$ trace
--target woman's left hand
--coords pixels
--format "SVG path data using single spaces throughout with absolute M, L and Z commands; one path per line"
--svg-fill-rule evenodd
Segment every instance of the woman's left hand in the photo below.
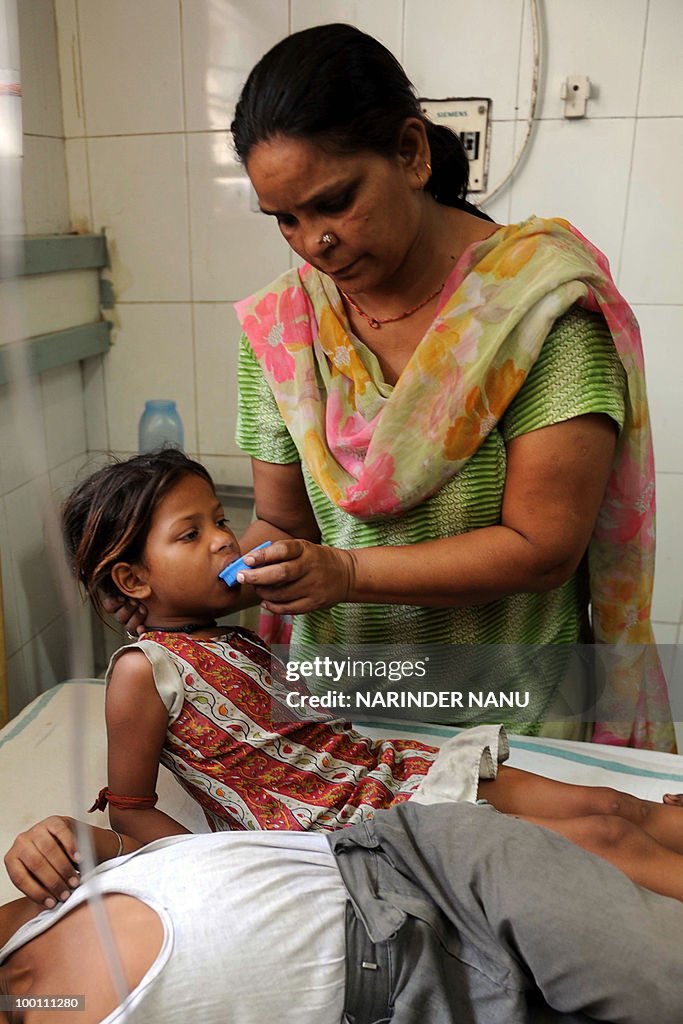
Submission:
M 237 582 L 251 584 L 266 609 L 279 614 L 299 614 L 330 607 L 347 600 L 353 584 L 355 565 L 353 554 L 347 550 L 332 548 L 303 540 L 281 540 L 244 557 L 250 568 L 238 573 Z

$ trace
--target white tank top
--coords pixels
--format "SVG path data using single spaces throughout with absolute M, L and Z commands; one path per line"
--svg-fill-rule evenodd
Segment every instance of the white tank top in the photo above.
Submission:
M 0 963 L 26 942 L 42 933 L 94 893 L 122 893 L 139 898 L 159 915 L 164 927 L 163 945 L 154 963 L 125 1002 L 105 1018 L 104 1024 L 135 1020 L 174 1024 L 196 1019 L 204 1024 L 267 1024 L 274 1021 L 295 1024 L 337 1024 L 342 1016 L 345 979 L 345 938 L 344 919 L 347 894 L 325 836 L 312 833 L 223 833 L 163 838 L 137 852 L 99 866 L 65 904 L 44 912 L 21 928 L 0 951 Z

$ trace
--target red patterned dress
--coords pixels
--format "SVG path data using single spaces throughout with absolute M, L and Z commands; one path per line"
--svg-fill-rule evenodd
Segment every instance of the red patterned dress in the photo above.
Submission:
M 116 660 L 132 649 L 142 650 L 152 665 L 156 687 L 170 715 L 161 761 L 201 806 L 212 830 L 333 830 L 371 817 L 373 811 L 411 798 L 436 758 L 438 748 L 410 740 L 373 740 L 359 734 L 342 721 L 331 721 L 311 710 L 309 722 L 294 721 L 284 698 L 289 691 L 272 667 L 278 665 L 260 638 L 245 629 L 233 629 L 213 640 L 200 640 L 184 634 L 152 632 L 114 654 L 107 676 Z

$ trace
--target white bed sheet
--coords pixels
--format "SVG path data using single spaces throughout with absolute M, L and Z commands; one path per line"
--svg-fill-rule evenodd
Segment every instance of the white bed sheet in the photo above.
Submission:
M 96 824 L 107 824 L 106 814 L 86 812 L 106 780 L 106 749 L 103 708 L 104 688 L 102 680 L 77 680 L 59 684 L 38 697 L 0 731 L 0 853 L 4 853 L 18 833 L 49 813 L 64 813 L 89 820 Z M 683 758 L 674 755 L 574 742 L 512 737 L 509 764 L 567 782 L 610 785 L 658 802 L 665 791 L 683 791 Z M 159 781 L 159 806 L 194 832 L 209 831 L 202 813 L 166 769 L 162 768 Z M 442 726 L 401 722 L 367 722 L 358 720 L 355 727 L 371 736 L 415 738 L 437 746 L 458 730 Z M 19 895 L 0 868 L 0 903 Z
M 611 786 L 645 799 L 660 801 L 664 792 L 683 792 L 683 756 L 664 753 L 573 741 L 565 741 L 509 735 L 511 750 L 507 765 L 565 782 L 584 785 L 598 785 Z M 438 745 L 458 731 L 444 726 L 385 720 L 381 722 L 357 719 L 354 724 L 359 731 L 372 737 L 411 738 Z
M 108 812 L 87 813 L 101 788 L 106 785 L 106 742 L 104 722 L 104 682 L 100 679 L 70 681 L 57 685 L 36 698 L 0 731 L 0 853 L 5 853 L 18 833 L 49 814 L 56 813 L 70 815 L 104 827 L 108 826 Z M 196 803 L 186 794 L 168 771 L 162 766 L 158 786 L 160 806 L 193 832 L 209 832 L 206 819 Z M 8 878 L 3 865 L 0 869 L 0 904 L 20 895 Z

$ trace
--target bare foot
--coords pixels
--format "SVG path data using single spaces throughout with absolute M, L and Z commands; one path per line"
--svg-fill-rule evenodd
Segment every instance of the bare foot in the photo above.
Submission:
M 683 794 L 664 794 L 663 799 L 663 803 L 668 805 L 672 805 L 679 806 L 683 807 Z

